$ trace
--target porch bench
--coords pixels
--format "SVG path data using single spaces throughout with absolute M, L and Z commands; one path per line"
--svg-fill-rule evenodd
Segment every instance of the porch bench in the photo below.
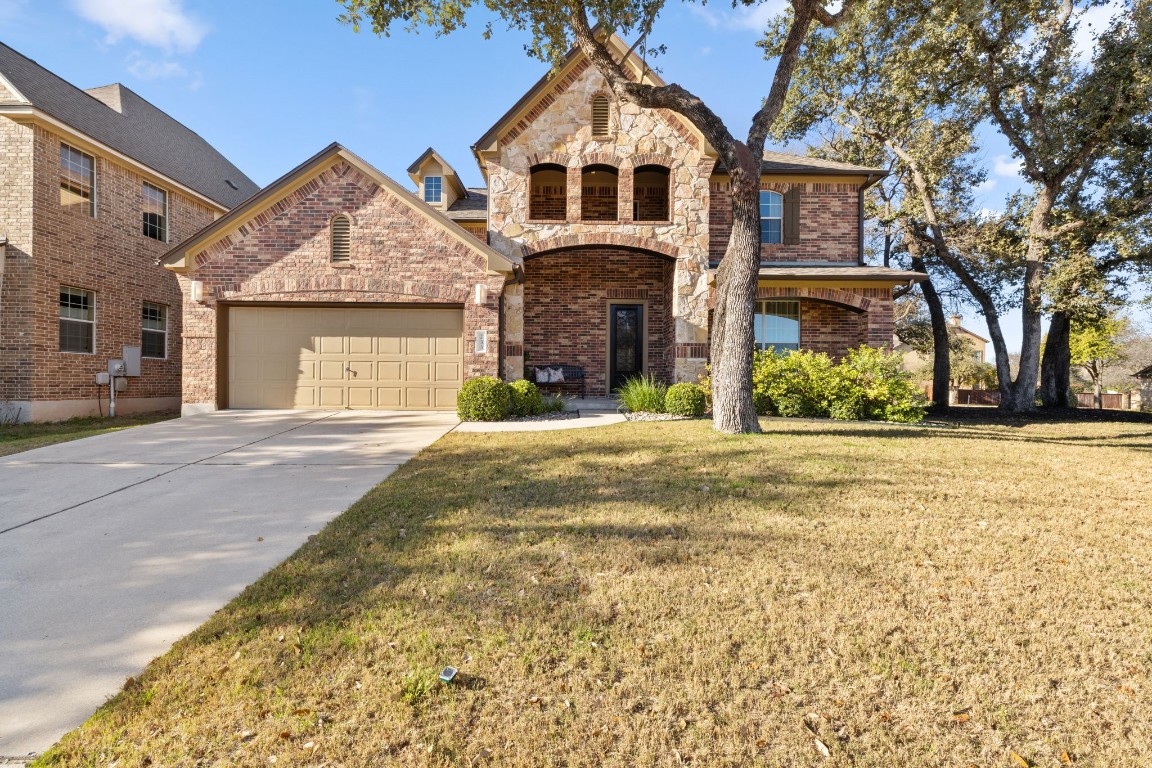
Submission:
M 534 364 L 525 364 L 525 378 L 543 389 L 549 387 L 556 387 L 562 390 L 565 386 L 578 386 L 580 397 L 585 398 L 585 375 L 583 366 L 564 364 L 550 364 L 546 365 Z M 559 378 L 553 379 L 544 371 L 559 372 Z

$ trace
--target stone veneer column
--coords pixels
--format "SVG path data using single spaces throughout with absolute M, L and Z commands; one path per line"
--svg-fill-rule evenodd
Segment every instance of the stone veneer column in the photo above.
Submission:
M 507 382 L 524 378 L 524 287 L 522 283 L 506 284 L 504 292 L 504 363 L 503 377 Z

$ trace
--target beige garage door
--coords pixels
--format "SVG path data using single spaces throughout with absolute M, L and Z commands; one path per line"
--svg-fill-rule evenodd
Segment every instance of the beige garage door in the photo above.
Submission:
M 232 307 L 229 311 L 229 406 L 233 408 L 350 408 L 373 409 L 454 409 L 463 373 L 462 309 L 416 309 L 272 307 Z

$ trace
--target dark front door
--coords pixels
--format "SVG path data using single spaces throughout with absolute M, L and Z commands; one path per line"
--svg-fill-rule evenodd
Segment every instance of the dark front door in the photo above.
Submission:
M 609 351 L 609 391 L 617 390 L 627 379 L 641 375 L 643 371 L 643 306 L 631 304 L 611 304 L 610 308 Z

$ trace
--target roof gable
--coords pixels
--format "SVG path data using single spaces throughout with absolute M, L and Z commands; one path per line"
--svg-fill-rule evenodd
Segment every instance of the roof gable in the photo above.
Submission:
M 525 129 L 556 100 L 556 96 L 569 88 L 592 64 L 578 47 L 574 47 L 567 55 L 561 65 L 547 73 L 476 141 L 472 148 L 476 154 L 497 149 L 499 142 L 509 134 L 514 138 Z M 662 87 L 666 83 L 615 33 L 604 41 L 610 52 L 622 60 L 624 69 L 634 80 Z M 690 134 L 710 153 L 711 148 L 695 128 L 674 113 L 658 109 L 678 131 Z
M 468 191 L 464 186 L 458 175 L 449 163 L 430 146 L 408 167 L 407 172 L 410 178 L 415 184 L 419 185 L 423 177 L 427 175 L 424 170 L 431 165 L 439 165 L 440 173 L 453 188 L 458 197 L 468 197 Z
M 0 100 L 0 111 L 7 104 L 27 105 L 226 208 L 233 207 L 258 190 L 257 185 L 200 136 L 123 85 L 115 84 L 85 92 L 0 42 L 0 76 L 22 100 L 18 102 Z
M 179 271 L 192 268 L 188 258 L 203 251 L 213 255 L 228 249 L 234 234 L 246 235 L 251 228 L 260 226 L 271 216 L 277 215 L 295 204 L 322 173 L 330 168 L 334 160 L 340 159 L 388 192 L 398 201 L 444 231 L 447 235 L 484 259 L 490 272 L 511 272 L 519 265 L 519 261 L 499 253 L 466 231 L 442 213 L 427 205 L 395 181 L 338 143 L 333 143 L 200 231 L 188 238 L 159 259 L 160 264 Z

